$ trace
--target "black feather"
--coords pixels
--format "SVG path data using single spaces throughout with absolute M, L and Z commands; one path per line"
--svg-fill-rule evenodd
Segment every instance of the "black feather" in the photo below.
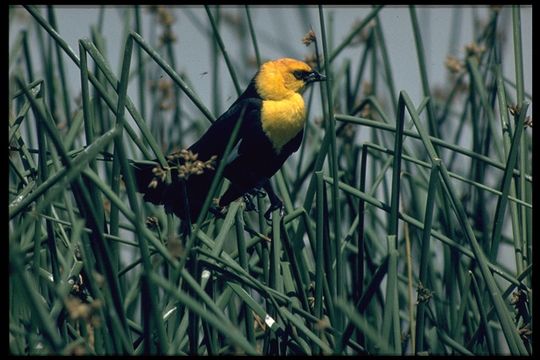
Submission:
M 189 150 L 198 155 L 199 160 L 206 161 L 215 155 L 218 162 L 223 160 L 224 152 L 234 128 L 242 114 L 244 118 L 236 142 L 238 153 L 234 158 L 224 159 L 228 162 L 224 170 L 224 176 L 231 181 L 231 185 L 220 200 L 220 206 L 225 206 L 234 200 L 257 187 L 263 186 L 269 187 L 269 180 L 281 167 L 285 161 L 293 152 L 297 151 L 302 141 L 303 131 L 299 132 L 289 143 L 285 144 L 279 153 L 276 153 L 271 142 L 262 129 L 261 117 L 262 100 L 256 90 L 254 77 L 246 90 L 231 106 L 227 111 L 218 118 Z M 144 162 L 131 162 L 137 181 L 138 191 L 144 194 L 144 200 L 159 205 L 163 204 L 167 212 L 172 212 L 182 219 L 186 218 L 181 180 L 176 171 L 172 171 L 172 184 L 167 184 L 159 180 L 155 189 L 148 186 L 154 177 L 152 169 L 159 164 L 155 161 L 155 165 Z M 191 220 L 197 218 L 205 200 L 215 174 L 215 170 L 206 169 L 202 175 L 191 175 L 185 182 Z

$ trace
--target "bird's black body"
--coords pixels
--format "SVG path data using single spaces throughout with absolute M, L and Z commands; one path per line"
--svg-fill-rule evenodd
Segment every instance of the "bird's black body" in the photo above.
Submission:
M 303 135 L 303 129 L 277 153 L 262 128 L 261 118 L 262 98 L 258 95 L 253 79 L 244 92 L 208 129 L 203 136 L 188 149 L 193 153 L 198 155 L 198 160 L 205 161 L 210 159 L 213 155 L 217 155 L 217 162 L 222 161 L 225 150 L 235 126 L 243 114 L 243 122 L 240 127 L 234 149 L 225 161 L 224 176 L 232 183 L 220 200 L 219 206 L 225 206 L 239 197 L 255 188 L 262 187 L 269 193 L 270 200 L 274 202 L 279 201 L 271 189 L 269 180 L 281 167 L 286 159 L 300 147 Z M 144 199 L 155 204 L 163 204 L 167 212 L 172 212 L 181 218 L 186 219 L 181 180 L 173 170 L 171 184 L 160 182 L 155 189 L 147 186 L 154 177 L 152 170 L 156 165 L 134 162 L 133 167 L 139 191 L 145 194 Z M 191 219 L 196 219 L 205 200 L 216 171 L 208 169 L 201 175 L 191 175 L 185 182 Z
M 326 79 L 304 62 L 288 58 L 283 58 L 264 63 L 241 96 L 208 129 L 188 150 L 197 156 L 197 160 L 205 162 L 215 157 L 217 162 L 214 168 L 205 168 L 203 173 L 192 174 L 185 180 L 179 178 L 175 165 L 187 165 L 182 159 L 177 157 L 169 162 L 172 172 L 172 182 L 168 184 L 152 172 L 159 163 L 139 162 L 132 162 L 139 193 L 143 193 L 145 200 L 155 204 L 164 204 L 166 212 L 171 212 L 183 219 L 197 219 L 210 189 L 218 164 L 225 162 L 223 176 L 232 182 L 219 201 L 218 207 L 225 207 L 232 201 L 256 189 L 263 188 L 269 196 L 271 206 L 265 215 L 269 214 L 271 210 L 282 207 L 282 203 L 272 189 L 269 179 L 280 169 L 287 158 L 300 147 L 305 119 L 305 109 L 301 92 L 305 85 L 315 81 L 322 81 Z M 234 145 L 226 159 L 224 153 L 238 121 L 242 121 Z M 189 208 L 188 214 L 185 199 Z

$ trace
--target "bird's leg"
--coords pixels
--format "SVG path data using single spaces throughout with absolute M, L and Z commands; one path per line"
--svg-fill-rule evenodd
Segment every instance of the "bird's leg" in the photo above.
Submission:
M 252 188 L 248 193 L 244 194 L 243 198 L 246 205 L 246 211 L 257 211 L 255 204 L 253 200 L 253 197 L 257 196 L 258 198 L 262 198 L 266 196 L 266 192 L 259 186 L 255 186 L 257 187 Z
M 216 218 L 223 218 L 225 217 L 226 207 L 220 205 L 220 201 L 216 198 L 214 199 L 213 200 L 213 204 L 210 206 L 208 211 L 213 214 Z
M 233 201 L 237 199 L 244 194 L 244 190 L 238 186 L 233 183 L 227 190 L 219 200 L 215 200 L 214 204 L 212 206 L 209 211 L 213 213 L 216 217 L 224 217 L 225 213 L 225 208 Z
M 266 179 L 263 183 L 262 185 L 267 194 L 268 194 L 270 202 L 270 207 L 263 216 L 267 219 L 265 220 L 271 221 L 271 215 L 274 210 L 279 209 L 280 209 L 280 215 L 283 216 L 283 203 L 280 198 L 276 195 L 272 186 L 269 179 Z
M 246 206 L 245 210 L 248 211 L 252 211 L 256 210 L 256 207 L 253 201 L 253 195 L 249 193 L 246 193 L 243 197 L 244 202 Z

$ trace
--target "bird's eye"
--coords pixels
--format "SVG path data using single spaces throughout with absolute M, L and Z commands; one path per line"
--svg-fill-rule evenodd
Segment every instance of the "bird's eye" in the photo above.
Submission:
M 296 71 L 294 71 L 293 74 L 294 75 L 296 79 L 301 80 L 303 80 L 305 73 L 304 71 L 298 70 Z

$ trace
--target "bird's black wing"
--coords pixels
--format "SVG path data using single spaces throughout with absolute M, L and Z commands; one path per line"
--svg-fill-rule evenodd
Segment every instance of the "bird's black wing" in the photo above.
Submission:
M 280 156 L 284 156 L 286 160 L 290 155 L 298 150 L 302 142 L 303 138 L 303 130 L 301 130 L 296 136 L 283 146 Z
M 194 154 L 198 154 L 198 160 L 206 161 L 216 154 L 218 163 L 219 162 L 232 135 L 234 128 L 238 121 L 242 122 L 236 141 L 237 144 L 246 133 L 245 129 L 249 127 L 250 122 L 258 121 L 262 104 L 260 99 L 252 98 L 244 98 L 238 100 L 210 126 L 202 137 L 189 148 Z M 148 186 L 154 177 L 152 170 L 157 164 L 138 162 L 133 162 L 132 167 L 136 175 L 138 191 L 144 194 L 144 200 L 156 204 L 163 204 L 166 210 L 174 213 L 181 218 L 185 218 L 182 184 L 175 170 L 173 173 L 171 185 L 160 181 L 153 188 Z M 191 175 L 186 182 L 186 189 L 188 197 L 191 219 L 196 219 L 209 190 L 215 171 L 211 169 L 205 169 L 204 173 L 199 175 Z
M 280 152 L 277 154 L 271 142 L 263 130 L 260 121 L 250 122 L 246 128 L 246 134 L 240 141 L 234 152 L 227 160 L 227 165 L 225 169 L 224 176 L 230 180 L 232 184 L 220 200 L 220 205 L 225 206 L 235 199 L 256 187 L 263 186 L 268 193 L 273 204 L 281 203 L 270 187 L 269 180 L 282 166 L 289 156 L 299 148 L 303 137 L 303 130 L 298 133 L 294 138 L 284 145 Z
M 285 144 L 278 155 L 277 159 L 274 166 L 271 170 L 274 171 L 272 175 L 276 172 L 282 167 L 284 163 L 292 154 L 298 150 L 302 142 L 303 136 L 303 130 L 301 130 L 295 137 Z
M 235 143 L 237 143 L 248 132 L 244 129 L 251 127 L 250 123 L 256 121 L 260 121 L 260 110 L 262 106 L 262 100 L 257 98 L 244 98 L 237 101 L 208 128 L 204 135 L 188 149 L 197 154 L 199 159 L 204 161 L 215 155 L 220 159 L 222 156 L 233 132 L 234 128 L 238 121 L 243 121 Z
M 260 114 L 256 114 L 255 121 L 251 121 L 245 125 L 244 129 L 245 135 L 240 139 L 240 143 L 235 147 L 235 151 L 229 156 L 225 170 L 225 177 L 244 188 L 248 188 L 256 186 L 262 180 L 271 178 L 282 166 L 288 157 L 299 148 L 303 137 L 303 129 L 292 139 L 277 153 L 267 135 L 263 130 L 260 118 Z

